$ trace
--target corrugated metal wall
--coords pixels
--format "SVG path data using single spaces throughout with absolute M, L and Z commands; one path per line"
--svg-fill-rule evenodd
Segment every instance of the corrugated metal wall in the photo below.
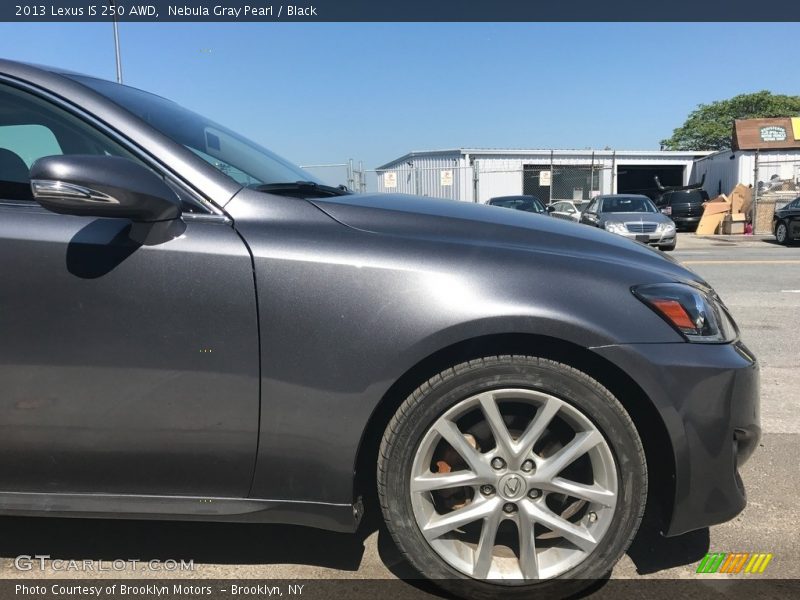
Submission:
M 447 153 L 449 154 L 412 156 L 406 160 L 393 163 L 378 172 L 378 192 L 411 194 L 466 201 L 472 201 L 472 170 L 460 153 Z M 392 188 L 386 185 L 391 178 L 396 179 L 396 187 Z
M 684 167 L 684 183 L 688 183 L 693 159 L 689 153 L 679 155 L 674 153 L 596 151 L 556 151 L 544 150 L 520 151 L 496 151 L 465 150 L 437 153 L 413 154 L 393 162 L 378 170 L 378 191 L 384 192 L 406 193 L 473 202 L 477 186 L 477 201 L 485 202 L 492 197 L 523 194 L 524 169 L 526 165 L 535 165 L 543 167 L 558 166 L 573 166 L 594 167 L 597 171 L 597 187 L 592 193 L 615 193 L 615 169 L 627 165 L 679 165 Z M 452 171 L 452 186 L 443 185 L 443 171 Z M 385 184 L 393 178 L 397 187 L 391 188 Z

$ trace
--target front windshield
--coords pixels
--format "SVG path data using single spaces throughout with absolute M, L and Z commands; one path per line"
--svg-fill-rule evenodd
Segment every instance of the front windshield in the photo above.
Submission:
M 167 99 L 130 87 L 94 78 L 69 74 L 71 78 L 101 94 L 145 121 L 161 133 L 187 148 L 242 186 L 257 187 L 261 185 L 302 181 L 320 182 L 308 173 L 264 148 L 196 113 L 190 111 Z
M 601 211 L 605 213 L 612 212 L 632 212 L 653 213 L 658 212 L 650 200 L 644 196 L 620 196 L 618 197 L 607 197 L 603 199 Z

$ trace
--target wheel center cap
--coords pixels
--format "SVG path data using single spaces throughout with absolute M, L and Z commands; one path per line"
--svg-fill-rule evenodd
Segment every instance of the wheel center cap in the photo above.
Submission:
M 514 473 L 510 473 L 501 478 L 498 487 L 498 491 L 502 497 L 508 500 L 515 500 L 520 498 L 526 493 L 526 487 L 524 479 L 520 476 Z

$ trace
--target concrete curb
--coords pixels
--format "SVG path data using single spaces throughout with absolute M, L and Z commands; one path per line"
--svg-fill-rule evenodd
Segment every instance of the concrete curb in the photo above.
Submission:
M 696 239 L 706 239 L 712 241 L 739 242 L 767 242 L 774 241 L 774 235 L 745 235 L 741 234 L 737 235 L 709 235 L 697 236 L 696 234 L 692 236 Z

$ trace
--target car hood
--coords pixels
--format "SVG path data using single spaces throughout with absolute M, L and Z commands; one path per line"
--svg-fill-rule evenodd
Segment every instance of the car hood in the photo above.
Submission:
M 606 223 L 615 222 L 625 223 L 630 222 L 642 222 L 659 223 L 672 221 L 668 217 L 661 213 L 625 212 L 615 212 L 611 213 L 601 213 L 599 216 L 601 221 Z
M 330 198 L 316 198 L 308 200 L 342 225 L 366 232 L 468 245 L 514 248 L 530 252 L 571 256 L 585 260 L 599 260 L 626 263 L 653 272 L 658 270 L 670 279 L 682 281 L 693 281 L 707 287 L 703 280 L 666 255 L 647 246 L 592 227 L 543 215 L 473 203 L 396 194 L 355 194 Z

